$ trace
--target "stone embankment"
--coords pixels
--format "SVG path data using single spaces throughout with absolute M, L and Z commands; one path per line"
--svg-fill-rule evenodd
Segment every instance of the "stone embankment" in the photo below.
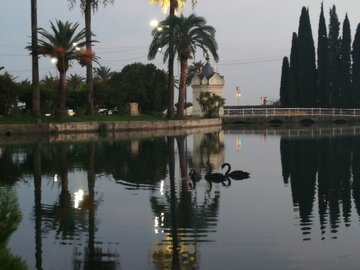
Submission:
M 221 126 L 223 121 L 219 118 L 215 118 L 211 119 L 181 120 L 157 121 L 130 121 L 108 122 L 78 122 L 56 123 L 51 123 L 47 124 L 43 123 L 35 124 L 24 124 L 0 125 L 0 134 L 9 136 L 23 134 L 61 134 L 84 133 L 91 133 L 98 132 L 102 133 L 122 131 L 168 130 L 187 129 L 215 126 Z

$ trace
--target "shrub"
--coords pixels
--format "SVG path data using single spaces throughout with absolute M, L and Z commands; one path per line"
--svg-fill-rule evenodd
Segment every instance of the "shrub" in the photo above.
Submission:
M 219 109 L 224 105 L 225 101 L 225 99 L 218 95 L 214 93 L 208 92 L 210 91 L 206 91 L 204 92 L 200 92 L 200 94 L 196 101 L 198 101 L 202 111 L 204 115 L 204 117 L 208 117 L 212 118 L 220 116 L 219 115 Z

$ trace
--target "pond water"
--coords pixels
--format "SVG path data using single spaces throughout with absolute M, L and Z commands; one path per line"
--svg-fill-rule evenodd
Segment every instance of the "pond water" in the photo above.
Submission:
M 251 129 L 228 129 L 213 133 L 205 129 L 192 134 L 175 136 L 132 136 L 128 139 L 100 138 L 92 141 L 78 139 L 52 143 L 46 142 L 0 144 L 0 263 L 16 265 L 13 269 L 61 270 L 66 269 L 295 269 L 357 269 L 360 261 L 358 253 L 360 244 L 360 128 L 351 126 L 322 128 L 318 127 Z M 225 161 L 231 164 L 232 170 L 242 170 L 250 173 L 250 177 L 242 180 L 227 179 L 221 183 L 210 183 L 204 179 L 210 164 L 214 172 L 226 172 L 220 168 Z M 190 179 L 189 171 L 195 169 L 200 178 Z

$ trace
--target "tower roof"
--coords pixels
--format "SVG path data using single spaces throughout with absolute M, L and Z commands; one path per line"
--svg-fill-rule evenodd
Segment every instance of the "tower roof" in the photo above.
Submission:
M 212 77 L 215 73 L 208 60 L 207 62 L 203 68 L 201 73 L 198 74 L 198 76 L 199 76 L 201 80 L 205 77 L 208 79 Z

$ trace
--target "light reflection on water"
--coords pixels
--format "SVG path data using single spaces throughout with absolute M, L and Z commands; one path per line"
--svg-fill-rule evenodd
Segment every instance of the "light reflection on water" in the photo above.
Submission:
M 20 256 L 29 269 L 262 269 L 351 269 L 359 262 L 357 252 L 359 231 L 360 197 L 360 139 L 357 127 L 315 128 L 297 129 L 274 128 L 266 130 L 232 129 L 214 133 L 197 133 L 189 136 L 140 138 L 132 140 L 106 140 L 60 143 L 41 143 L 0 146 L 1 187 L 5 185 L 14 198 L 12 207 L 2 207 L 0 211 L 16 214 L 16 208 L 22 213 L 22 220 L 10 224 L 0 219 L 0 225 L 15 228 L 0 239 L 6 239 L 0 250 L 7 260 L 14 260 L 14 255 Z M 211 187 L 205 179 L 208 161 L 216 172 L 221 172 L 221 164 L 228 161 L 234 169 L 250 172 L 250 179 L 232 180 L 228 184 L 213 183 Z M 191 179 L 188 174 L 193 168 L 200 177 Z M 5 198 L 5 193 L 0 193 L 0 200 Z

